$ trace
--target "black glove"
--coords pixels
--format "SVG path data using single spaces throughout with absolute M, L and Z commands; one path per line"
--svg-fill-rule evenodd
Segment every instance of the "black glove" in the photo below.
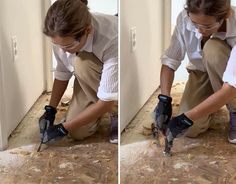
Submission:
M 62 138 L 68 134 L 68 132 L 64 127 L 62 123 L 60 123 L 60 124 L 52 126 L 51 126 L 45 131 L 43 139 L 43 143 L 46 143 L 50 141 L 54 141 L 58 140 Z
M 42 134 L 43 132 L 51 126 L 53 126 L 54 121 L 55 119 L 55 115 L 57 112 L 56 108 L 55 108 L 51 106 L 45 106 L 45 113 L 40 117 L 39 122 L 40 133 Z
M 172 108 L 171 101 L 172 103 L 172 98 L 168 96 L 160 94 L 158 97 L 159 101 L 154 111 L 155 115 L 155 123 L 154 127 L 158 129 L 164 134 L 166 132 L 167 126 L 168 123 L 171 117 L 172 113 Z
M 183 114 L 182 114 L 178 116 L 173 118 L 169 121 L 168 126 L 166 133 L 166 137 L 168 141 L 169 142 L 173 141 L 173 139 L 182 135 L 186 132 L 189 127 L 193 125 L 193 121 L 188 118 L 188 117 Z

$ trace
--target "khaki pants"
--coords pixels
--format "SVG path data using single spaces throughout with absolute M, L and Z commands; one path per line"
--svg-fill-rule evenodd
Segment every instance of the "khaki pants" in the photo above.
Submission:
M 103 64 L 94 54 L 86 52 L 81 52 L 78 56 L 76 61 L 74 65 L 74 73 L 75 77 L 74 84 L 73 94 L 66 118 L 66 122 L 74 118 L 82 111 L 87 107 L 92 104 L 97 102 L 98 100 L 97 93 L 101 77 L 102 70 Z M 80 127 L 74 131 L 70 132 L 70 134 L 72 138 L 77 140 L 81 140 L 95 133 L 98 127 L 99 121 L 100 120 L 95 120 L 95 121 Z
M 183 113 L 191 109 L 203 101 L 215 92 L 221 88 L 223 84 L 222 77 L 224 72 L 230 55 L 231 49 L 229 45 L 224 41 L 217 39 L 209 39 L 206 43 L 203 49 L 203 62 L 206 68 L 206 72 L 196 71 L 189 70 L 189 77 L 187 82 L 185 88 L 180 104 L 179 113 Z M 194 122 L 193 126 L 189 128 L 185 135 L 189 137 L 195 137 L 208 129 L 210 125 L 211 115 L 207 115 L 209 116 L 205 116 Z M 236 98 L 231 103 L 227 104 L 227 108 L 231 111 L 236 111 Z

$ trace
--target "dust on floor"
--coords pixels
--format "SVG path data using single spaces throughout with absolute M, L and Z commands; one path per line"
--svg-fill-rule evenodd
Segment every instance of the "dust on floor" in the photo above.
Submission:
M 173 149 L 172 147 L 173 157 L 166 157 L 163 155 L 164 143 L 163 135 L 159 137 L 159 141 L 153 139 L 150 133 L 150 126 L 153 121 L 151 114 L 157 103 L 157 99 L 158 91 L 153 94 L 153 95 L 138 114 L 122 134 L 121 139 L 120 157 L 121 179 L 121 184 L 130 184 L 134 183 L 139 184 L 147 184 L 151 183 L 160 184 L 218 184 L 236 184 L 236 145 L 228 143 L 227 139 L 228 123 L 229 120 L 227 108 L 223 108 L 213 114 L 213 125 L 207 132 L 202 134 L 198 137 L 193 139 L 185 137 L 175 139 Z M 185 83 L 177 83 L 172 87 L 173 107 L 173 115 L 176 115 L 179 104 Z
M 38 118 L 42 115 L 44 105 L 48 104 L 50 96 L 48 93 L 39 98 L 32 108 L 9 138 L 9 146 L 7 150 L 0 152 L 0 183 L 9 184 L 45 184 L 55 183 L 60 184 L 70 183 L 91 184 L 116 184 L 118 180 L 117 161 L 118 163 L 118 150 L 117 145 L 111 144 L 109 142 L 109 125 L 108 118 L 104 117 L 97 133 L 82 141 L 75 141 L 68 137 L 65 138 L 57 143 L 49 145 L 43 145 L 39 153 L 36 151 L 39 144 L 39 139 Z M 58 109 L 57 117 L 55 122 L 59 122 L 60 120 L 65 114 L 67 108 L 60 105 Z

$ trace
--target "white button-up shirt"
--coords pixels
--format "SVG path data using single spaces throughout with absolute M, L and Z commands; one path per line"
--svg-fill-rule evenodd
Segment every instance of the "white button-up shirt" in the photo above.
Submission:
M 164 53 L 161 58 L 163 64 L 168 66 L 174 70 L 177 70 L 185 56 L 186 52 L 188 57 L 189 61 L 187 68 L 191 70 L 199 70 L 205 72 L 206 70 L 203 64 L 202 59 L 202 50 L 201 46 L 202 34 L 198 32 L 198 31 L 191 21 L 185 9 L 178 16 L 177 20 L 177 24 L 171 39 L 171 43 L 168 49 Z M 236 8 L 232 7 L 231 15 L 226 21 L 227 28 L 225 32 L 214 33 L 211 37 L 214 38 L 218 38 L 222 40 L 225 40 L 232 49 L 229 60 L 228 61 L 227 66 L 223 75 L 223 81 L 230 84 L 232 86 L 236 87 L 236 17 L 235 12 Z
M 92 23 L 93 31 L 89 34 L 85 46 L 79 51 L 84 51 L 93 53 L 102 63 L 103 61 L 103 67 L 101 79 L 97 95 L 100 100 L 107 101 L 118 100 L 118 18 L 115 16 L 102 14 L 98 13 L 94 13 L 92 16 Z M 58 46 L 54 46 L 53 49 L 55 57 L 57 61 L 57 65 L 55 73 L 55 77 L 56 79 L 65 81 L 70 79 L 73 74 L 74 70 L 73 64 L 76 60 L 76 54 L 72 54 L 65 52 L 60 48 Z

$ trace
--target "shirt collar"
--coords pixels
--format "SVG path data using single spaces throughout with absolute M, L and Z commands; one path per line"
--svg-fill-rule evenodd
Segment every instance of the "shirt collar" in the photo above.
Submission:
M 187 14 L 187 12 L 188 11 L 184 10 L 183 16 L 186 23 L 186 29 L 190 31 L 194 31 L 195 29 L 195 27 L 192 23 L 192 22 Z
M 201 39 L 202 38 L 202 34 L 198 32 L 198 31 L 195 26 L 194 26 L 192 22 L 187 14 L 187 13 L 185 10 L 184 17 L 186 24 L 186 29 L 190 31 L 194 32 L 197 39 Z
M 83 51 L 92 52 L 93 44 L 94 32 L 93 28 L 91 32 L 88 36 L 85 44 L 80 50 L 81 51 Z M 59 48 L 61 47 L 55 46 L 59 52 L 63 53 L 64 55 L 65 53 L 68 58 L 70 55 L 77 55 L 75 54 L 71 54 L 67 52 L 63 51 L 63 49 Z
M 94 35 L 94 29 L 92 29 L 91 33 L 88 35 L 85 45 L 82 47 L 80 51 L 83 51 L 92 52 L 93 41 Z
M 231 14 L 227 20 L 226 18 L 226 28 L 227 26 L 226 33 L 226 37 L 236 37 L 236 33 L 235 29 L 236 25 L 235 12 L 233 8 L 231 10 Z

